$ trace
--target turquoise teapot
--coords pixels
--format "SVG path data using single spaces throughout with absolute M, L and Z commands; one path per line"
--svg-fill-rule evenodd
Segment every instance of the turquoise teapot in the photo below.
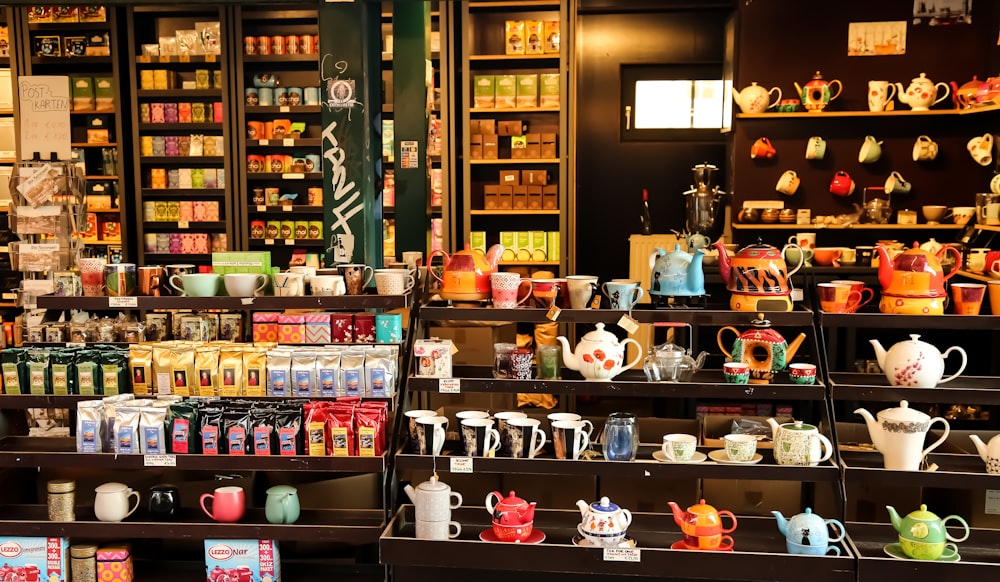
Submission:
M 771 511 L 776 519 L 779 532 L 786 537 L 786 546 L 789 553 L 808 555 L 825 555 L 833 551 L 835 555 L 840 555 L 840 547 L 827 545 L 831 542 L 841 541 L 845 535 L 845 529 L 842 523 L 834 519 L 824 519 L 819 515 L 812 513 L 811 508 L 806 508 L 804 512 L 791 517 L 786 520 L 780 511 Z M 840 531 L 838 536 L 831 539 L 828 526 L 834 526 Z
M 701 248 L 696 249 L 692 254 L 681 250 L 680 244 L 676 244 L 674 250 L 668 253 L 663 248 L 656 248 L 649 258 L 651 273 L 651 282 L 650 295 L 663 296 L 696 296 L 705 294 L 704 281 L 704 275 L 702 265 L 705 250 Z

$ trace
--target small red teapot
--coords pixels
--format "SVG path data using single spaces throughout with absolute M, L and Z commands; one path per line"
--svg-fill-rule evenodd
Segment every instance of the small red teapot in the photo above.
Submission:
M 443 299 L 463 301 L 477 301 L 489 299 L 491 295 L 491 274 L 496 271 L 499 259 L 504 250 L 503 246 L 496 244 L 489 248 L 485 254 L 478 250 L 473 250 L 469 246 L 450 255 L 442 250 L 433 251 L 428 258 L 428 270 L 442 285 L 440 295 Z M 436 254 L 444 257 L 443 275 L 439 276 L 431 267 L 431 263 Z
M 510 491 L 509 495 L 505 498 L 499 491 L 493 491 L 486 496 L 485 505 L 492 518 L 492 529 L 498 540 L 509 542 L 524 542 L 532 535 L 534 512 L 537 503 L 527 501 L 516 496 L 514 491 Z

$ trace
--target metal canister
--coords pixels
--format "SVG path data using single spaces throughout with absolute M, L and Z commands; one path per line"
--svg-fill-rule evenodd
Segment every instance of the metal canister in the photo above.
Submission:
M 72 578 L 73 582 L 97 582 L 97 561 L 96 559 L 97 545 L 72 545 L 70 548 L 71 568 Z
M 316 54 L 316 46 L 313 35 L 308 34 L 304 34 L 299 37 L 299 48 L 303 54 Z
M 300 39 L 298 35 L 287 35 L 284 37 L 285 49 L 286 54 L 299 54 L 300 50 Z
M 271 36 L 257 36 L 257 54 L 264 56 L 271 54 Z
M 253 56 L 257 54 L 257 38 L 253 36 L 244 36 L 244 49 L 246 55 Z
M 74 480 L 59 479 L 47 481 L 47 490 L 48 494 L 47 498 L 48 516 L 50 521 L 75 521 L 75 494 L 76 484 Z
M 285 54 L 285 44 L 283 35 L 273 35 L 271 38 L 271 50 L 272 54 L 277 55 L 281 55 Z

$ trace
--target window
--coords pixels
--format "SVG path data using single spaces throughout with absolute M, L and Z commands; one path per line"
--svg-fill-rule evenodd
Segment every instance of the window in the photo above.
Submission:
M 622 72 L 622 95 L 624 106 L 621 126 L 623 141 L 712 139 L 719 136 L 720 129 L 728 128 L 731 112 L 731 99 L 727 98 L 724 82 L 721 78 L 721 67 L 712 65 L 661 65 L 657 66 L 624 66 Z

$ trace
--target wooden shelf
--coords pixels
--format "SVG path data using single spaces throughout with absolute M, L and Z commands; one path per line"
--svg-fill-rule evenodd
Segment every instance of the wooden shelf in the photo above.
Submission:
M 318 105 L 280 106 L 261 106 L 245 107 L 246 114 L 297 113 L 318 113 L 322 111 L 322 107 Z
M 82 148 L 91 147 L 116 147 L 118 143 L 114 142 L 97 143 L 87 142 L 73 142 L 70 147 L 78 147 Z
M 489 159 L 469 160 L 469 165 L 499 165 L 522 164 L 556 164 L 560 163 L 560 159 L 556 158 L 541 158 L 537 159 Z
M 322 214 L 324 210 L 324 206 L 304 205 L 250 205 L 247 210 L 251 213 L 275 213 L 279 214 L 310 213 Z
M 177 196 L 185 198 L 199 196 L 208 196 L 217 197 L 225 194 L 227 190 L 215 188 L 211 189 L 207 188 L 201 189 L 164 189 L 142 188 L 141 193 L 144 198 L 148 196 L 176 197 Z
M 249 239 L 250 244 L 256 247 L 276 247 L 289 247 L 293 248 L 298 247 L 321 248 L 325 248 L 326 244 L 323 239 L 256 239 Z
M 561 107 L 525 107 L 503 108 L 498 109 L 494 108 L 485 108 L 473 107 L 469 109 L 469 113 L 499 114 L 508 113 L 528 113 L 537 112 L 541 113 L 550 112 L 557 112 L 561 111 Z
M 292 309 L 327 309 L 342 310 L 389 309 L 405 307 L 409 304 L 409 296 L 391 295 L 378 295 L 373 292 L 360 295 L 280 297 L 266 296 L 251 298 L 229 297 L 177 297 L 173 296 L 153 297 L 141 296 L 135 297 L 137 306 L 133 309 L 145 310 L 162 309 L 203 309 L 250 311 L 266 311 Z M 62 297 L 51 295 L 38 296 L 38 307 L 53 309 L 122 310 L 117 307 L 109 308 L 109 297 Z M 212 257 L 209 255 L 171 254 L 161 254 L 174 262 L 195 256 Z M 159 254 L 145 253 L 147 258 Z
M 514 8 L 550 9 L 555 10 L 559 8 L 559 2 L 555 2 L 551 0 L 500 0 L 496 1 L 469 1 L 469 9 Z
M 57 65 L 63 67 L 70 65 L 94 65 L 98 64 L 105 65 L 112 65 L 112 60 L 110 56 L 74 56 L 70 57 L 62 56 L 57 57 L 39 56 L 34 56 L 30 59 L 32 65 Z
M 243 61 L 246 63 L 272 63 L 295 62 L 317 62 L 319 59 L 319 54 L 315 53 L 304 54 L 300 53 L 298 54 L 266 55 L 243 55 Z
M 247 146 L 256 147 L 318 147 L 322 145 L 322 138 L 285 138 L 281 139 L 259 140 L 246 140 Z
M 222 55 L 212 55 L 159 55 L 155 56 L 137 55 L 134 62 L 139 66 L 152 65 L 163 65 L 170 64 L 174 65 L 183 64 L 216 64 L 221 61 Z
M 286 172 L 282 173 L 266 172 L 260 172 L 256 173 L 247 173 L 247 181 L 282 180 L 320 180 L 324 177 L 322 172 L 313 172 L 309 173 L 297 172 Z
M 151 232 L 163 232 L 170 231 L 193 232 L 211 231 L 216 232 L 225 230 L 227 222 L 223 221 L 190 221 L 186 223 L 186 226 L 182 227 L 180 222 L 172 221 L 145 221 L 143 224 L 143 230 Z
M 979 230 L 995 232 L 1000 232 L 1000 225 L 978 225 L 978 224 L 974 227 Z
M 468 56 L 469 61 L 542 61 L 549 60 L 558 61 L 561 55 L 557 53 L 546 53 L 548 54 L 515 55 L 496 54 L 496 55 L 481 54 Z
M 71 110 L 70 113 L 72 115 L 84 115 L 107 114 L 115 114 L 117 109 L 103 109 L 99 110 L 95 109 L 91 109 L 89 110 Z
M 755 114 L 737 113 L 736 117 L 740 119 L 767 119 L 800 118 L 820 119 L 826 118 L 861 117 L 889 117 L 955 115 L 963 115 L 992 112 L 1000 109 L 1000 104 L 984 106 L 966 109 L 933 109 L 924 111 L 898 110 L 877 112 L 865 111 L 780 112 Z
M 470 215 L 495 215 L 499 216 L 520 215 L 524 215 L 528 214 L 533 215 L 557 215 L 561 213 L 558 209 L 554 210 L 549 209 L 545 210 L 527 210 L 529 209 L 521 210 L 506 209 L 500 210 L 477 210 L 470 210 Z
M 560 266 L 560 261 L 533 261 L 527 260 L 525 261 L 514 260 L 510 261 L 500 261 L 499 264 L 505 266 Z
M 196 123 L 192 122 L 190 123 L 141 123 L 137 125 L 141 132 L 151 131 L 222 131 L 224 125 L 219 122 L 212 122 Z
M 84 180 L 96 180 L 94 181 L 102 180 L 106 180 L 111 181 L 120 179 L 118 175 L 86 175 Z
M 176 97 L 180 98 L 195 97 L 222 97 L 222 89 L 182 89 L 150 90 L 146 90 L 137 90 L 135 95 L 139 98 L 153 98 Z
M 964 277 L 975 280 L 983 282 L 997 281 L 998 280 L 988 275 L 974 273 L 970 271 L 964 270 L 959 270 L 957 275 Z
M 800 224 L 768 223 L 734 223 L 730 226 L 735 230 L 796 230 L 800 231 L 817 230 L 942 230 L 960 230 L 965 225 L 951 224 L 939 224 L 935 225 L 925 224 L 854 224 L 841 225 L 813 224 L 804 225 Z
M 37 32 L 46 31 L 56 31 L 65 30 L 83 33 L 90 31 L 105 31 L 110 30 L 111 26 L 110 22 L 34 22 L 28 24 L 28 30 Z
M 191 164 L 200 166 L 203 165 L 215 165 L 222 164 L 225 160 L 225 156 L 139 156 L 140 163 L 149 163 L 177 165 Z

